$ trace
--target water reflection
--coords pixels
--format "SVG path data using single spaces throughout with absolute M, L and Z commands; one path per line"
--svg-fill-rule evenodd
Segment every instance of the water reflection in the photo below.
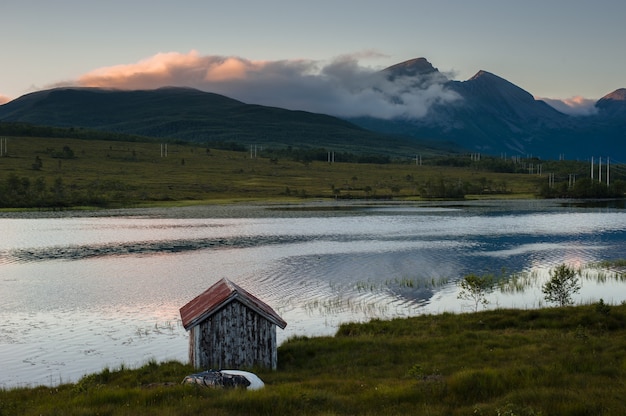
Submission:
M 293 335 L 331 335 L 342 322 L 430 313 L 471 311 L 458 297 L 457 280 L 467 273 L 503 273 L 516 276 L 509 289 L 492 292 L 488 307 L 544 307 L 539 283 L 553 266 L 563 262 L 580 267 L 603 260 L 621 258 L 626 251 L 626 214 L 622 210 L 610 208 L 598 211 L 546 201 L 483 202 L 428 204 L 312 204 L 304 206 L 203 207 L 88 213 L 55 213 L 48 219 L 41 213 L 0 217 L 0 368 L 0 387 L 24 384 L 50 384 L 74 380 L 83 374 L 121 365 L 136 366 L 150 359 L 187 361 L 187 335 L 180 325 L 178 309 L 221 278 L 229 278 L 267 302 L 289 323 L 285 331 L 278 331 L 279 342 Z M 577 302 L 594 301 L 621 302 L 623 279 L 611 278 L 605 264 L 595 279 L 586 279 Z
M 565 207 L 589 208 L 612 209 L 626 209 L 626 199 L 609 199 L 607 200 L 587 200 L 565 201 L 560 204 Z

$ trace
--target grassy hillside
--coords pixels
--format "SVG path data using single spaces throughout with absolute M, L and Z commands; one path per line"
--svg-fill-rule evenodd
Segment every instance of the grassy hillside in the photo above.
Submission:
M 334 337 L 304 338 L 290 339 L 279 348 L 279 369 L 274 372 L 262 370 L 255 371 L 266 383 L 266 387 L 260 391 L 218 390 L 179 385 L 183 378 L 195 370 L 179 363 L 149 363 L 139 369 L 106 369 L 100 373 L 86 376 L 77 383 L 51 387 L 23 388 L 0 390 L 0 414 L 47 415 L 175 415 L 426 415 L 626 415 L 626 405 L 624 401 L 626 372 L 626 306 L 598 303 L 584 306 L 538 310 L 498 310 L 469 314 L 426 315 L 413 318 L 342 325 Z
M 457 167 L 429 165 L 427 158 L 421 167 L 408 160 L 403 163 L 369 164 L 363 163 L 331 163 L 298 159 L 296 151 L 277 154 L 257 147 L 256 158 L 253 151 L 225 151 L 198 145 L 168 144 L 166 156 L 164 144 L 154 142 L 86 140 L 63 138 L 7 137 L 7 154 L 0 159 L 0 207 L 127 206 L 168 203 L 173 201 L 198 203 L 236 200 L 310 198 L 396 198 L 455 197 L 480 193 L 532 196 L 547 179 L 534 175 L 515 173 L 498 173 L 482 170 L 478 167 Z
M 89 129 L 97 131 L 200 143 L 226 141 L 233 141 L 241 144 L 280 147 L 292 146 L 309 148 L 323 146 L 336 151 L 373 152 L 398 155 L 419 152 L 436 151 L 440 153 L 449 145 L 423 142 L 416 139 L 399 138 L 392 135 L 372 132 L 341 119 L 321 114 L 248 104 L 223 96 L 188 88 L 162 88 L 154 90 L 127 91 L 92 88 L 61 88 L 30 93 L 0 107 L 0 121 L 30 123 L 34 125 Z

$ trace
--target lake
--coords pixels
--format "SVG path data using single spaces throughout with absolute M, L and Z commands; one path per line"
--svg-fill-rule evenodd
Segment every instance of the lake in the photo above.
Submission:
M 585 269 L 581 292 L 574 297 L 577 304 L 602 300 L 615 304 L 626 301 L 625 284 L 610 271 L 588 268 L 594 262 L 626 258 L 626 210 L 619 204 L 586 205 L 560 201 L 529 200 L 420 203 L 313 202 L 302 204 L 249 205 L 72 212 L 0 213 L 0 388 L 57 384 L 77 381 L 81 376 L 107 368 L 138 367 L 151 360 L 162 361 L 172 359 L 187 362 L 188 340 L 177 310 L 221 278 L 228 278 L 272 306 L 288 324 L 285 330 L 277 330 L 279 343 L 294 335 L 332 335 L 342 322 L 401 317 L 430 313 L 473 311 L 474 305 L 458 298 L 458 280 L 468 273 L 524 276 L 527 287 L 522 291 L 493 291 L 487 308 L 534 308 L 546 306 L 540 289 L 551 268 L 562 263 Z

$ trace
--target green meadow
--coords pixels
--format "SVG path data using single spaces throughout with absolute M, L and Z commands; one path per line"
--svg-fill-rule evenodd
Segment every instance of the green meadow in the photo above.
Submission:
M 338 162 L 334 163 L 297 157 L 297 151 L 276 153 L 259 148 L 256 152 L 221 150 L 201 145 L 168 143 L 166 155 L 164 144 L 155 142 L 94 140 L 24 137 L 8 137 L 7 154 L 0 158 L 0 206 L 7 208 L 109 207 L 229 202 L 261 200 L 323 198 L 418 199 L 422 198 L 495 197 L 533 197 L 548 178 L 524 173 L 497 173 L 477 165 L 459 167 L 438 164 L 436 160 L 426 158 L 419 167 L 411 158 L 384 164 Z
M 275 371 L 253 369 L 267 384 L 259 391 L 223 390 L 181 384 L 182 378 L 196 370 L 177 362 L 149 363 L 138 369 L 117 368 L 86 376 L 76 383 L 51 387 L 0 389 L 0 415 L 353 415 L 626 415 L 626 354 L 626 305 L 598 304 L 536 310 L 496 310 L 464 314 L 425 315 L 411 318 L 342 325 L 334 337 L 291 338 L 279 347 L 279 368 Z

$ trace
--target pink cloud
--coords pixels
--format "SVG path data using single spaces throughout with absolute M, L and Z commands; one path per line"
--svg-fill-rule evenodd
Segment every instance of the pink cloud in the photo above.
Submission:
M 386 118 L 399 117 L 423 117 L 434 103 L 453 101 L 459 98 L 455 93 L 446 89 L 443 85 L 445 78 L 416 82 L 415 78 L 390 82 L 380 71 L 360 64 L 359 60 L 383 56 L 371 51 L 338 57 L 327 63 L 305 59 L 266 61 L 254 61 L 239 57 L 228 56 L 201 55 L 193 50 L 185 54 L 176 52 L 160 53 L 135 63 L 99 68 L 83 75 L 73 85 L 123 89 L 151 89 L 167 86 L 177 86 L 190 87 L 227 96 L 243 102 L 330 114 L 338 116 L 374 116 Z
M 596 100 L 586 98 L 579 96 L 563 99 L 536 98 L 545 102 L 557 110 L 563 113 L 576 116 L 580 116 L 593 115 L 597 113 L 597 109 L 595 106 Z
M 252 61 L 237 57 L 209 56 L 201 56 L 193 50 L 186 54 L 176 52 L 160 53 L 136 63 L 99 68 L 83 75 L 76 81 L 79 86 L 127 89 L 154 88 L 170 86 L 210 87 L 218 84 L 244 80 L 252 77 L 255 73 L 270 72 L 265 69 L 271 68 L 271 62 L 263 61 Z
M 205 80 L 208 82 L 213 82 L 228 81 L 236 79 L 244 79 L 247 77 L 250 70 L 258 69 L 264 65 L 260 64 L 256 64 L 239 59 L 230 57 L 221 62 L 216 63 L 208 67 L 205 76 Z
M 0 94 L 0 105 L 4 104 L 12 100 L 11 99 L 11 98 L 7 96 Z
M 201 59 L 195 50 L 183 55 L 175 52 L 157 54 L 147 59 L 134 63 L 100 68 L 83 75 L 76 81 L 80 86 L 128 89 L 155 88 L 166 85 L 174 85 L 168 82 L 176 82 L 183 71 L 189 77 L 189 69 L 200 67 Z

